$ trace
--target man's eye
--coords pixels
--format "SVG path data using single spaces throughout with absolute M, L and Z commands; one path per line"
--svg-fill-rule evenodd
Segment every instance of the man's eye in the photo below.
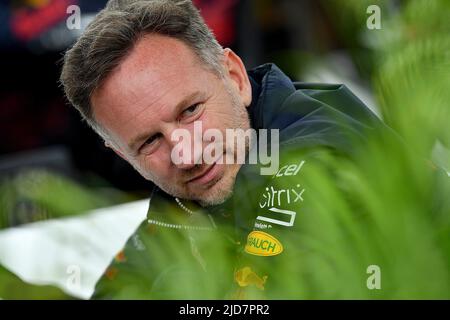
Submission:
M 146 145 L 150 145 L 155 142 L 158 138 L 160 138 L 161 135 L 160 134 L 156 134 L 152 136 L 145 141 L 144 146 Z
M 186 109 L 182 112 L 182 116 L 183 118 L 192 116 L 192 115 L 196 114 L 196 113 L 199 109 L 200 104 L 195 104 Z
M 160 141 L 161 134 L 156 134 L 147 139 L 141 147 L 140 150 L 141 153 L 148 154 L 152 152 L 158 144 L 159 139 Z

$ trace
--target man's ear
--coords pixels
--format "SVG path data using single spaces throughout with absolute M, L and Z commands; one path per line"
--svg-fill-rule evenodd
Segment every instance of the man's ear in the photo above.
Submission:
M 245 106 L 247 107 L 251 104 L 252 98 L 252 90 L 249 78 L 244 64 L 238 55 L 228 48 L 224 48 L 224 66 L 226 75 L 228 76 L 232 83 L 236 88 Z
M 114 147 L 109 143 L 105 141 L 104 144 L 106 147 L 111 149 L 118 155 L 123 159 L 127 161 L 125 157 L 122 152 L 119 151 L 119 150 Z

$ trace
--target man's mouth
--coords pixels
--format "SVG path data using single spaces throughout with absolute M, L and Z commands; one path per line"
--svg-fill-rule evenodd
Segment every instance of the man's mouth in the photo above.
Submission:
M 199 186 L 203 186 L 207 185 L 213 181 L 219 176 L 220 172 L 220 167 L 217 163 L 213 163 L 213 164 L 206 168 L 204 171 L 193 178 L 187 181 L 188 184 L 193 184 Z

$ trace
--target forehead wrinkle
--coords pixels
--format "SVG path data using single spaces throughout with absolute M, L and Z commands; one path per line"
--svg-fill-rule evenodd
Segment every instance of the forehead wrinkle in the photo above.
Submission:
M 152 103 L 145 107 L 141 110 L 133 115 L 128 119 L 124 121 L 122 125 L 126 125 L 141 115 L 145 112 L 150 108 L 156 104 L 162 99 L 168 95 L 175 88 L 179 87 L 184 83 L 181 81 L 174 87 L 169 88 L 164 92 L 155 100 Z M 161 107 L 156 110 L 151 113 L 159 113 L 160 110 L 164 108 L 162 104 L 159 106 Z M 143 100 L 147 98 L 144 96 L 138 101 L 136 102 L 138 102 Z
M 112 130 L 117 131 L 119 139 L 133 139 L 138 127 L 140 131 L 148 130 L 148 123 L 159 119 L 164 110 L 171 110 L 189 94 L 189 90 L 205 91 L 205 86 L 211 89 L 210 71 L 203 68 L 192 51 L 183 44 L 169 38 L 156 37 L 138 43 L 127 58 L 112 73 L 105 82 L 105 86 L 97 91 L 99 98 L 103 100 L 103 105 L 98 111 L 110 125 Z M 105 109 L 108 104 L 112 104 L 117 112 L 109 112 Z M 152 101 L 147 101 L 152 93 L 155 97 Z M 144 115 L 147 119 L 138 119 Z M 175 93 L 173 97 L 167 95 Z M 155 126 L 159 124 L 155 122 Z
M 125 120 L 125 118 L 120 125 L 127 125 L 160 101 L 173 91 L 186 84 L 190 80 L 185 76 L 194 72 L 198 76 L 199 70 L 197 70 L 199 64 L 194 53 L 182 43 L 174 42 L 170 39 L 172 45 L 188 55 L 188 56 L 182 69 L 171 67 L 164 63 L 162 65 L 154 64 L 150 66 L 148 62 L 149 58 L 148 55 L 150 51 L 154 56 L 154 48 L 152 45 L 152 50 L 146 49 L 150 44 L 154 44 L 153 41 L 145 41 L 145 36 L 136 46 L 133 52 L 135 55 L 132 59 L 124 62 L 117 71 L 120 74 L 124 72 L 129 77 L 130 71 L 137 68 L 139 73 L 145 73 L 151 67 L 153 78 L 150 83 L 146 85 L 145 91 L 143 91 L 142 97 L 137 100 L 133 99 L 131 103 L 138 105 L 142 100 L 147 99 L 147 94 L 154 84 L 162 84 L 163 89 L 167 83 L 171 85 L 147 106 L 143 104 L 145 107 Z M 139 91 L 130 88 L 129 91 L 130 96 L 139 97 Z M 163 43 L 156 47 L 158 51 L 160 46 L 164 47 L 168 45 Z M 123 79 L 127 85 L 128 83 L 127 78 Z M 179 102 L 175 100 L 174 106 Z M 159 107 L 158 111 L 162 110 Z M 150 76 L 147 81 L 151 78 Z M 172 52 L 173 50 L 168 51 Z

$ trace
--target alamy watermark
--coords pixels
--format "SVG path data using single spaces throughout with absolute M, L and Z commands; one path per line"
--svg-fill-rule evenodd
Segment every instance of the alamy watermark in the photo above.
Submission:
M 381 288 L 381 268 L 377 265 L 369 265 L 366 270 L 366 273 L 371 275 L 367 278 L 366 285 L 369 290 L 379 289 L 378 290 L 382 289 Z
M 80 266 L 76 265 L 68 265 L 66 269 L 67 278 L 66 281 L 66 288 L 71 291 L 79 291 L 81 287 L 81 270 Z
M 184 164 L 200 164 L 204 163 L 209 164 L 231 164 L 235 163 L 240 164 L 259 164 L 266 167 L 260 167 L 260 175 L 272 175 L 278 172 L 279 166 L 279 129 L 260 129 L 257 131 L 252 128 L 246 130 L 238 128 L 234 129 L 226 129 L 224 135 L 220 129 L 208 129 L 203 132 L 201 121 L 195 121 L 193 137 L 190 130 L 180 128 L 173 131 L 171 136 L 171 140 L 176 143 L 171 152 L 171 159 L 173 163 L 177 165 Z M 203 142 L 207 142 L 206 146 Z
M 79 6 L 77 5 L 71 5 L 67 7 L 66 12 L 66 13 L 71 15 L 66 19 L 66 25 L 69 30 L 75 30 L 73 29 L 80 30 L 81 28 L 81 11 Z
M 369 7 L 368 5 L 366 12 L 369 16 L 366 21 L 366 25 L 369 30 L 373 30 L 377 29 L 377 30 L 381 29 L 381 10 L 379 6 L 377 5 L 370 5 Z

